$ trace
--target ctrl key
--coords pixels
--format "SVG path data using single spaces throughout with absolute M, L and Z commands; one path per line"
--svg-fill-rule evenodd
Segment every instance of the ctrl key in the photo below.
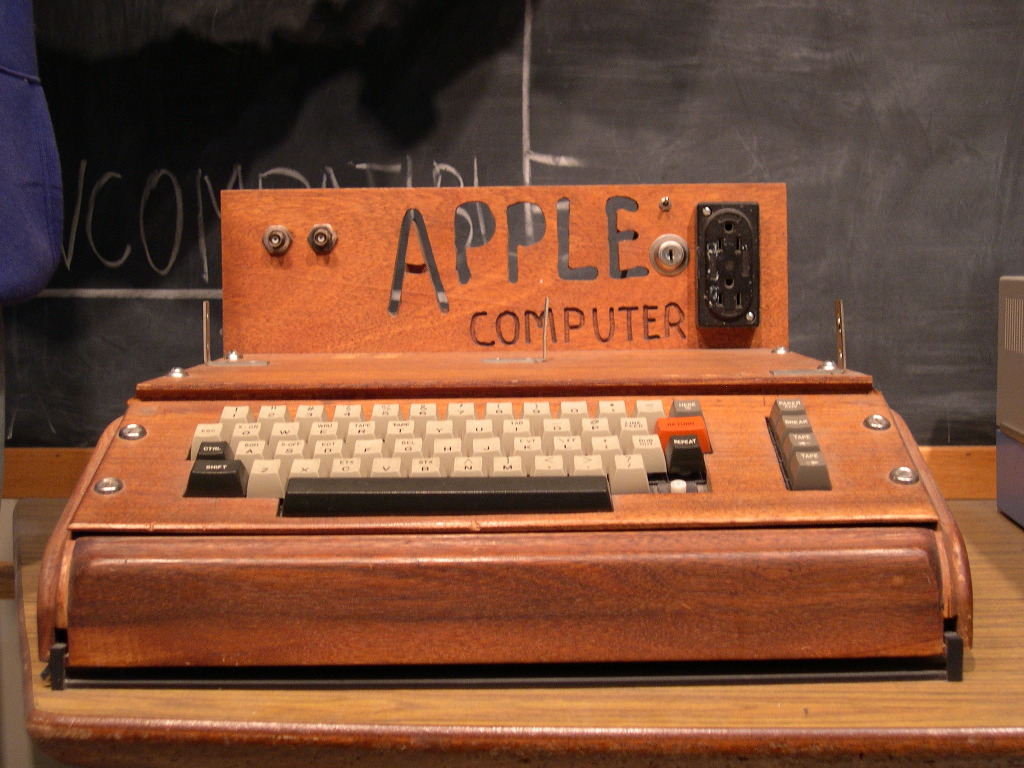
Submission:
M 786 468 L 791 490 L 831 490 L 832 487 L 827 466 L 821 451 L 803 451 L 797 450 L 792 453 L 787 462 Z
M 189 497 L 244 497 L 248 474 L 244 464 L 238 460 L 210 459 L 197 459 L 192 465 L 184 496 Z

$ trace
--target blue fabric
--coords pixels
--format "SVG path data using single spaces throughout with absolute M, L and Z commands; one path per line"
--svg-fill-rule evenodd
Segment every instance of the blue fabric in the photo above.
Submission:
M 63 209 L 60 170 L 53 131 L 37 69 L 30 0 L 0 0 L 0 304 L 26 300 L 45 286 L 59 262 Z

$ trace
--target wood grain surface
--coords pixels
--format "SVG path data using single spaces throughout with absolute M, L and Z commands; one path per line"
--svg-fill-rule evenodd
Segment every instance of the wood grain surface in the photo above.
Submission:
M 50 690 L 40 677 L 42 666 L 27 650 L 35 647 L 35 589 L 42 546 L 60 508 L 51 501 L 19 504 L 17 539 L 30 733 L 46 752 L 68 762 L 90 766 L 225 766 L 236 765 L 317 766 L 357 764 L 379 766 L 566 765 L 632 766 L 647 765 L 854 765 L 1011 766 L 1024 760 L 1024 540 L 1024 533 L 996 512 L 992 502 L 957 502 L 952 505 L 972 562 L 976 591 L 976 643 L 966 655 L 965 681 L 958 683 L 936 681 L 770 685 L 426 690 L 241 691 L 191 690 Z
M 783 184 L 678 185 L 335 189 L 327 190 L 230 190 L 222 193 L 224 349 L 250 353 L 300 352 L 509 351 L 528 354 L 540 353 L 545 300 L 551 300 L 547 337 L 552 347 L 579 349 L 641 349 L 739 347 L 769 348 L 788 345 L 788 301 L 786 191 Z M 702 328 L 697 326 L 697 204 L 754 202 L 760 205 L 760 305 L 756 327 Z M 653 267 L 649 251 L 657 238 L 670 233 L 685 240 L 691 256 L 684 270 L 667 277 Z M 495 223 L 487 242 L 465 248 L 469 233 L 456 233 L 462 221 L 482 232 L 478 206 L 460 207 L 477 200 L 485 203 Z M 292 245 L 283 255 L 271 255 L 261 242 L 268 226 L 286 227 L 291 234 Z M 338 243 L 328 255 L 318 255 L 307 240 L 314 227 L 331 224 Z M 543 214 L 527 228 L 521 202 L 533 204 Z M 417 210 L 423 234 L 405 216 Z M 458 249 L 465 249 L 465 263 L 458 269 Z

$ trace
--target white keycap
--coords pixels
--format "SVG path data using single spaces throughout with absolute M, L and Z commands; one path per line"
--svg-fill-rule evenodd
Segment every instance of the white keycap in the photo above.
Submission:
M 471 443 L 470 450 L 466 453 L 471 456 L 492 457 L 505 455 L 502 450 L 500 438 L 494 437 L 474 438 Z
M 233 451 L 237 449 L 237 445 L 242 441 L 255 440 L 260 440 L 260 425 L 255 422 L 249 422 L 247 423 L 236 423 L 233 428 L 230 434 L 230 444 Z
M 249 476 L 247 488 L 247 496 L 261 498 L 283 498 L 285 487 L 283 479 L 281 461 L 274 459 L 257 459 L 253 463 Z
M 253 462 L 257 459 L 263 459 L 268 458 L 267 446 L 265 441 L 259 440 L 240 440 L 233 452 L 233 457 L 241 462 L 245 465 L 247 472 L 251 473 Z
M 524 419 L 506 419 L 502 421 L 500 434 L 503 452 L 507 455 L 512 455 L 514 442 L 517 437 L 525 437 L 531 435 L 531 428 L 529 422 Z
M 193 458 L 197 456 L 200 446 L 204 442 L 214 442 L 224 440 L 223 436 L 225 431 L 224 425 L 218 422 L 216 423 L 205 423 L 197 424 L 194 431 L 189 456 Z
M 634 435 L 651 435 L 651 430 L 645 417 L 627 417 L 620 420 L 617 433 L 624 442 L 628 442 L 629 438 Z
M 491 421 L 494 433 L 499 434 L 503 421 L 507 419 L 514 419 L 514 412 L 512 402 L 486 402 L 484 408 L 484 419 Z
M 375 422 L 369 421 L 357 421 L 349 423 L 344 438 L 347 445 L 352 445 L 356 440 L 376 438 L 379 434 L 383 435 L 383 429 L 378 433 L 378 428 Z
M 612 435 L 608 419 L 600 416 L 599 418 L 585 419 L 581 422 L 580 434 L 583 440 L 584 451 L 591 451 L 592 438 L 599 437 L 607 437 Z
M 270 435 L 266 438 L 271 454 L 276 451 L 277 447 L 282 441 L 289 440 L 299 440 L 299 425 L 295 422 L 276 422 L 271 425 Z
M 288 475 L 289 479 L 296 477 L 320 477 L 323 466 L 323 461 L 319 458 L 308 458 L 306 459 L 297 459 L 293 461 L 289 470 Z
M 330 467 L 329 476 L 333 478 L 344 477 L 359 477 L 364 476 L 362 472 L 361 462 L 357 459 L 351 458 L 335 458 L 332 462 Z
M 401 419 L 401 413 L 398 404 L 377 403 L 372 406 L 370 420 L 378 424 L 380 430 L 383 431 L 387 422 Z
M 359 460 L 363 471 L 369 472 L 373 459 L 383 457 L 383 442 L 380 438 L 356 439 L 352 444 L 352 458 Z
M 469 419 L 464 423 L 463 446 L 464 452 L 472 456 L 472 450 L 473 441 L 477 439 L 484 438 L 494 437 L 495 434 L 492 422 L 488 420 L 478 419 Z
M 605 472 L 602 460 L 597 456 L 589 456 L 577 455 L 572 457 L 570 468 L 570 475 L 575 476 L 605 476 Z
M 614 465 L 614 456 L 622 455 L 621 445 L 617 436 L 609 437 L 596 437 L 592 439 L 590 454 L 601 458 L 606 473 L 610 473 Z
M 476 414 L 475 405 L 471 402 L 461 402 L 457 403 L 448 403 L 446 418 L 454 423 L 455 436 L 460 437 L 464 435 L 466 421 L 477 418 Z
M 555 437 L 565 437 L 573 434 L 570 421 L 566 419 L 557 418 L 559 419 L 545 419 L 543 422 L 541 436 L 545 452 L 551 455 L 553 442 Z
M 225 426 L 225 435 L 231 435 L 235 425 L 241 423 L 252 423 L 254 420 L 252 412 L 249 406 L 238 405 L 232 406 L 228 405 L 223 407 L 219 422 Z
M 313 456 L 317 447 L 321 442 L 336 443 L 341 444 L 343 442 L 338 432 L 339 426 L 337 422 L 317 422 L 309 425 L 308 435 L 304 438 L 308 445 L 307 456 Z M 339 450 L 338 455 L 342 455 Z
M 430 421 L 438 420 L 438 416 L 437 405 L 433 403 L 412 403 L 409 408 L 409 420 L 414 423 L 416 436 L 420 437 L 424 437 L 426 424 Z
M 455 461 L 464 456 L 462 448 L 462 440 L 458 438 L 439 438 L 434 441 L 430 454 L 434 457 L 440 460 L 444 476 L 451 476 L 454 466 Z
M 493 477 L 524 477 L 525 473 L 521 457 L 517 456 L 495 456 L 492 460 L 491 471 L 490 475 Z
M 299 424 L 299 436 L 303 439 L 307 439 L 313 424 L 326 421 L 326 413 L 323 405 L 299 405 L 296 409 L 294 421 Z
M 339 457 L 344 456 L 344 442 L 340 439 L 327 439 L 320 440 L 313 444 L 311 454 L 312 458 Z
M 417 458 L 412 460 L 409 470 L 409 477 L 444 477 L 440 460 L 437 458 Z
M 369 477 L 380 478 L 399 478 L 403 477 L 401 460 L 396 458 L 377 458 L 372 461 Z
M 430 420 L 425 423 L 423 436 L 424 442 L 424 450 L 429 454 L 433 452 L 433 447 L 435 440 L 455 437 L 454 428 L 454 423 L 449 420 Z
M 282 467 L 282 474 L 286 477 L 290 469 L 291 465 L 295 460 L 305 458 L 306 443 L 298 439 L 283 439 L 277 443 L 276 447 L 272 449 L 272 458 L 280 460 Z
M 646 470 L 649 474 L 665 473 L 667 470 L 665 456 L 659 437 L 655 435 L 632 435 L 628 441 L 624 441 L 624 445 L 631 446 L 633 453 L 641 456 Z
M 424 458 L 422 439 L 417 437 L 404 437 L 396 439 L 391 454 L 394 458 L 398 458 L 401 462 L 403 473 L 408 476 L 413 459 Z
M 549 455 L 555 455 L 564 457 L 568 464 L 572 457 L 584 455 L 582 444 L 582 439 L 576 435 L 571 435 L 567 436 L 553 436 L 550 450 L 546 451 Z
M 609 423 L 613 423 L 617 420 L 627 416 L 627 410 L 625 400 L 599 400 L 597 405 L 596 414 L 597 417 L 603 417 L 608 419 Z
M 590 415 L 586 401 L 562 401 L 559 406 L 559 417 L 570 421 L 573 434 L 579 434 L 581 422 Z
M 648 493 L 650 489 L 643 459 L 635 454 L 621 454 L 613 457 L 613 463 L 609 479 L 610 492 L 614 494 L 635 493 Z
M 397 420 L 386 423 L 384 438 L 385 451 L 387 455 L 393 452 L 396 441 L 401 438 L 410 438 L 415 437 L 414 423 L 409 420 Z
M 565 460 L 562 456 L 552 456 L 540 455 L 535 457 L 533 470 L 532 474 L 537 477 L 550 476 L 566 476 L 567 472 Z
M 546 402 L 528 401 L 523 403 L 522 410 L 522 418 L 526 419 L 531 425 L 531 429 L 534 434 L 539 434 L 542 432 L 544 419 L 552 418 L 550 403 Z
M 451 477 L 484 477 L 484 466 L 482 457 L 462 457 L 455 460 L 453 466 L 451 473 Z
M 339 423 L 339 433 L 344 436 L 347 432 L 348 424 L 357 421 L 364 421 L 364 416 L 362 406 L 357 404 L 341 404 L 336 406 L 333 415 L 332 420 Z
M 260 407 L 257 417 L 257 421 L 261 427 L 261 439 L 269 439 L 271 429 L 273 424 L 287 421 L 289 417 L 286 406 L 282 405 L 265 405 Z
M 512 450 L 507 455 L 517 455 L 522 457 L 524 468 L 527 474 L 532 474 L 534 467 L 534 462 L 535 458 L 543 455 L 541 438 L 536 436 L 530 436 L 526 437 L 516 437 L 513 442 Z
M 648 428 L 648 432 L 653 432 L 655 428 L 655 424 L 658 419 L 665 416 L 664 406 L 661 400 L 645 399 L 642 400 L 638 399 L 634 405 L 633 417 L 642 418 L 647 422 Z

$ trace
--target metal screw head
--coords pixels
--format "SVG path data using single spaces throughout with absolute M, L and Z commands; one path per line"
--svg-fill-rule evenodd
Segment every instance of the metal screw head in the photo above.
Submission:
M 133 423 L 124 426 L 119 432 L 118 434 L 121 439 L 128 440 L 138 440 L 146 436 L 147 432 L 143 425 Z
M 788 354 L 789 350 L 786 346 L 780 346 L 771 350 L 771 354 Z
M 115 494 L 123 490 L 124 486 L 123 482 L 119 479 L 115 477 L 107 477 L 98 481 L 94 486 L 94 491 L 99 494 L 104 495 L 110 495 Z
M 188 372 L 184 369 L 180 367 L 175 367 L 170 370 L 168 374 L 170 377 L 180 379 L 188 377 Z
M 665 196 L 660 199 L 659 205 L 660 209 L 667 212 L 671 209 L 671 199 L 667 196 Z
M 292 242 L 292 238 L 288 229 L 282 225 L 271 225 L 266 228 L 262 238 L 262 243 L 266 251 L 273 256 L 281 256 L 289 249 Z
M 882 431 L 891 428 L 891 423 L 887 418 L 880 414 L 873 414 L 864 419 L 863 423 L 865 427 L 874 430 Z
M 748 311 L 745 316 L 745 320 L 749 323 L 753 323 L 755 319 L 755 315 L 752 311 Z
M 226 358 L 228 361 L 235 362 L 243 359 L 243 355 L 239 352 L 235 350 L 227 352 Z
M 702 208 L 702 214 L 705 216 L 710 216 L 712 212 L 710 206 L 706 206 Z
M 917 483 L 920 479 L 919 473 L 914 468 L 905 466 L 901 466 L 893 469 L 889 475 L 889 480 L 894 483 L 902 485 L 912 485 Z
M 818 366 L 818 370 L 829 371 L 833 371 L 837 369 L 836 363 L 832 361 L 824 361 Z
M 327 255 L 334 247 L 337 240 L 337 236 L 333 228 L 330 224 L 320 224 L 313 227 L 310 231 L 307 240 L 313 251 L 320 255 Z

